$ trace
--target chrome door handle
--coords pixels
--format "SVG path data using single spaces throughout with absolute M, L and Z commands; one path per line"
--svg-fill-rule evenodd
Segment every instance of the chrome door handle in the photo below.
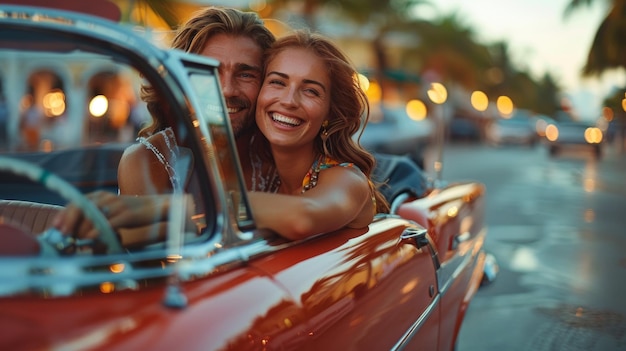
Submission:
M 428 239 L 426 235 L 428 231 L 424 228 L 408 227 L 402 233 L 400 237 L 401 240 L 415 240 L 415 246 L 419 249 L 429 244 Z

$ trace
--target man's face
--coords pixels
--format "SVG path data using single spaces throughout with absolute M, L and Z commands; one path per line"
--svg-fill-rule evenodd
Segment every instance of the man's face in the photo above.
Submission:
M 217 59 L 220 63 L 218 71 L 234 134 L 236 138 L 254 124 L 254 110 L 262 79 L 262 49 L 251 38 L 224 34 L 218 34 L 209 38 L 200 54 Z

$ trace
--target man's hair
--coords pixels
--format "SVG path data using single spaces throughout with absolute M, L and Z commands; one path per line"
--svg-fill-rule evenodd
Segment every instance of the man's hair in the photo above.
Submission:
M 191 53 L 198 54 L 203 50 L 208 39 L 217 34 L 223 34 L 247 37 L 251 39 L 264 51 L 271 47 L 275 40 L 274 36 L 264 24 L 257 14 L 253 12 L 246 12 L 236 9 L 211 6 L 196 12 L 189 20 L 179 27 L 170 47 L 178 49 Z M 140 135 L 146 136 L 159 131 L 165 128 L 165 116 L 168 112 L 164 110 L 159 103 L 160 99 L 157 92 L 150 85 L 143 85 L 140 98 L 147 103 L 147 107 L 153 118 L 152 123 L 140 131 Z
M 190 19 L 179 28 L 170 47 L 193 53 L 200 53 L 203 49 L 207 40 L 214 35 L 219 34 L 223 34 L 248 37 L 254 40 L 264 51 L 270 47 L 275 39 L 273 34 L 265 27 L 263 22 L 255 12 L 245 12 L 232 8 L 209 7 L 195 13 Z

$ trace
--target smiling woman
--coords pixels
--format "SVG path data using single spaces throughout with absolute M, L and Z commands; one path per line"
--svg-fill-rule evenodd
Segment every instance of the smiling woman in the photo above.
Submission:
M 260 179 L 279 179 L 267 193 L 254 192 L 249 195 L 259 227 L 266 226 L 281 234 L 288 233 L 290 239 L 304 238 L 344 227 L 363 228 L 371 222 L 375 213 L 388 212 L 388 204 L 370 179 L 375 159 L 351 138 L 360 129 L 363 113 L 368 111 L 367 98 L 355 77 L 357 72 L 342 52 L 326 38 L 306 31 L 297 31 L 279 39 L 266 55 L 265 78 L 257 101 L 256 120 L 260 133 L 254 140 L 264 145 L 254 150 L 272 150 L 269 154 L 260 153 L 259 158 L 275 164 L 274 175 L 266 175 Z M 293 216 L 284 216 L 288 211 Z
M 331 81 L 323 61 L 315 54 L 305 48 L 291 48 L 278 53 L 272 60 L 268 66 L 264 85 L 259 96 L 257 107 L 257 124 L 270 143 L 272 149 L 275 153 L 279 151 L 298 154 L 308 166 L 312 163 L 316 153 L 313 143 L 323 126 L 327 128 L 329 123 L 330 97 Z M 294 187 L 297 191 L 301 186 L 300 181 Z M 284 147 L 286 150 L 278 150 Z

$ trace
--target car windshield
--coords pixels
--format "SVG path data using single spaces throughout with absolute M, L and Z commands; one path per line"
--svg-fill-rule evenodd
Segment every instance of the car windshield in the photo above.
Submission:
M 88 25 L 55 20 L 49 25 L 38 19 L 25 26 L 13 26 L 12 21 L 25 19 L 20 17 L 7 18 L 7 13 L 0 13 L 0 227 L 0 264 L 10 264 L 15 270 L 0 268 L 0 295 L 24 292 L 67 295 L 94 288 L 101 289 L 104 282 L 117 289 L 137 286 L 148 280 L 160 279 L 171 273 L 170 263 L 184 258 L 207 257 L 211 251 L 225 244 L 252 238 L 243 234 L 243 230 L 252 226 L 232 137 L 215 69 L 204 61 L 176 51 L 167 52 L 148 47 L 139 54 L 133 46 L 133 36 L 125 37 L 108 27 L 92 29 L 96 33 L 109 31 L 121 44 L 96 39 L 80 31 Z M 118 163 L 129 146 L 138 144 L 138 135 L 146 136 L 141 143 L 152 152 L 150 162 L 160 164 L 193 200 L 192 208 L 170 207 L 169 222 L 147 227 L 149 241 L 131 248 L 121 244 L 118 232 L 109 225 L 105 214 L 84 197 L 95 192 L 119 194 Z M 52 219 L 69 203 L 77 204 L 100 232 L 98 240 L 73 240 L 71 254 L 57 249 L 61 240 L 75 233 L 52 233 Z M 159 192 L 150 172 L 143 166 L 133 170 L 146 188 Z M 163 131 L 167 138 L 162 146 L 153 141 L 143 131 Z M 184 205 L 179 193 L 170 190 L 171 202 Z M 210 267 L 196 266 L 204 272 L 180 273 L 189 277 L 206 272 Z M 183 225 L 183 217 L 192 218 L 194 226 L 190 229 Z M 60 277 L 66 282 L 58 292 L 53 286 Z M 161 126 L 152 123 L 155 113 L 161 113 Z M 95 272 L 108 273 L 116 276 L 85 277 Z M 150 106 L 143 100 L 148 90 L 153 98 Z M 229 213 L 228 208 L 232 206 L 233 220 L 218 216 Z M 28 278 L 23 277 L 35 271 L 48 273 Z M 59 265 L 71 267 L 71 272 L 58 269 Z M 222 182 L 221 174 L 232 175 Z
M 530 120 L 520 117 L 516 117 L 512 118 L 503 118 L 498 120 L 499 123 L 506 126 L 510 126 L 529 127 L 530 125 Z
M 575 130 L 583 131 L 592 126 L 593 125 L 581 122 L 559 122 L 558 125 L 561 128 L 565 128 Z

